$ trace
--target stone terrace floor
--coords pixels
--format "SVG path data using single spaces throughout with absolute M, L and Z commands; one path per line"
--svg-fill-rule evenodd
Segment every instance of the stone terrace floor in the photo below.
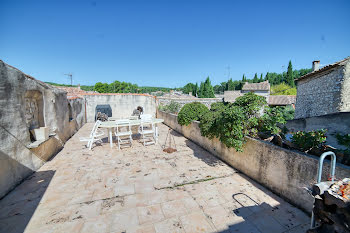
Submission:
M 279 232 L 305 232 L 309 225 L 309 217 L 263 187 L 224 163 L 211 154 L 174 131 L 178 152 L 170 154 L 163 152 L 161 146 L 164 142 L 169 128 L 164 125 L 159 125 L 160 136 L 158 144 L 145 147 L 135 139 L 132 148 L 126 148 L 119 151 L 115 145 L 112 150 L 107 142 L 88 151 L 78 137 L 88 135 L 93 124 L 87 124 L 68 141 L 61 152 L 0 201 L 0 232 L 115 232 L 159 232 L 163 233 L 178 232 L 264 232 L 268 233 Z

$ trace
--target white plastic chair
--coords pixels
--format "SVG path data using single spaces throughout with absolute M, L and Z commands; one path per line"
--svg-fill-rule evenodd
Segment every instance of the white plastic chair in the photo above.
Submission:
M 120 149 L 122 144 L 130 144 L 130 148 L 132 145 L 132 133 L 131 129 L 130 120 L 128 119 L 124 119 L 122 120 L 117 120 L 116 123 L 116 128 L 115 135 L 117 138 L 118 145 L 118 149 Z M 122 131 L 122 129 L 126 129 L 126 131 Z
M 101 121 L 97 120 L 94 125 L 92 129 L 89 137 L 80 137 L 80 141 L 88 141 L 87 146 L 91 151 L 92 145 L 93 143 L 98 141 L 98 142 L 102 143 L 101 137 L 105 134 L 102 131 L 98 130 L 99 125 L 100 127 Z
M 157 143 L 156 142 L 156 134 L 154 124 L 152 120 L 152 118 L 148 119 L 142 119 L 141 117 L 141 124 L 139 128 L 139 133 L 141 134 L 144 146 Z

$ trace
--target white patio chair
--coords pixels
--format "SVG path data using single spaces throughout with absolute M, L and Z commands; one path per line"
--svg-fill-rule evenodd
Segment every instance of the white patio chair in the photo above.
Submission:
M 132 133 L 131 129 L 130 120 L 128 119 L 125 119 L 121 120 L 117 120 L 116 123 L 116 128 L 115 135 L 117 138 L 118 145 L 118 149 L 121 149 L 121 145 L 128 144 L 130 144 L 130 148 L 132 145 Z M 123 128 L 124 130 L 124 131 L 122 130 Z M 126 132 L 125 130 L 126 128 Z
M 152 144 L 155 144 L 157 139 L 156 139 L 154 123 L 153 124 L 152 118 L 148 119 L 142 119 L 141 117 L 141 124 L 139 128 L 139 132 L 141 135 L 144 146 Z
M 101 121 L 97 120 L 94 125 L 92 129 L 89 137 L 79 137 L 80 141 L 87 141 L 87 146 L 91 151 L 92 145 L 93 143 L 98 141 L 99 142 L 101 143 L 102 142 L 101 137 L 105 134 L 102 131 L 98 130 L 98 128 L 101 123 Z

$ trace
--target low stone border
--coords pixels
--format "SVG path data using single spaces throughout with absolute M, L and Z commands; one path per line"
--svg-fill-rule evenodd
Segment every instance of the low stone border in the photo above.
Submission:
M 312 184 L 316 183 L 316 178 L 318 166 L 318 157 L 295 151 L 288 150 L 277 146 L 271 143 L 247 137 L 247 141 L 243 148 L 243 152 L 236 152 L 234 148 L 228 148 L 216 138 L 211 140 L 201 135 L 199 126 L 199 122 L 193 122 L 187 126 L 182 126 L 177 123 L 177 115 L 158 111 L 156 117 L 164 119 L 165 124 L 183 135 L 187 138 L 199 145 L 230 165 L 271 190 L 291 203 L 309 213 L 311 213 L 313 202 L 313 197 L 308 193 L 307 188 L 311 188 Z M 336 179 L 342 179 L 346 177 L 350 177 L 350 167 L 341 164 L 337 164 L 336 173 Z M 328 179 L 329 167 L 330 163 L 326 160 L 323 170 L 323 180 Z

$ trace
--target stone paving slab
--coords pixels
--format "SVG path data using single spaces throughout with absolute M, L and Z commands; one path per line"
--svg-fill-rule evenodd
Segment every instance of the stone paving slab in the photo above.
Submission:
M 93 124 L 86 124 L 66 144 L 61 152 L 0 201 L 0 232 L 96 232 L 100 233 L 133 232 L 183 232 L 187 233 L 198 232 L 257 232 L 261 233 L 286 232 L 306 232 L 310 219 L 304 213 L 218 159 L 202 148 L 173 131 L 178 152 L 170 154 L 161 151 L 169 128 L 163 124 L 159 126 L 160 139 L 158 144 L 145 147 L 135 139 L 132 147 L 118 150 L 116 146 L 111 149 L 107 142 L 94 146 L 92 151 L 87 150 L 84 144 L 79 141 L 79 137 L 88 135 Z

